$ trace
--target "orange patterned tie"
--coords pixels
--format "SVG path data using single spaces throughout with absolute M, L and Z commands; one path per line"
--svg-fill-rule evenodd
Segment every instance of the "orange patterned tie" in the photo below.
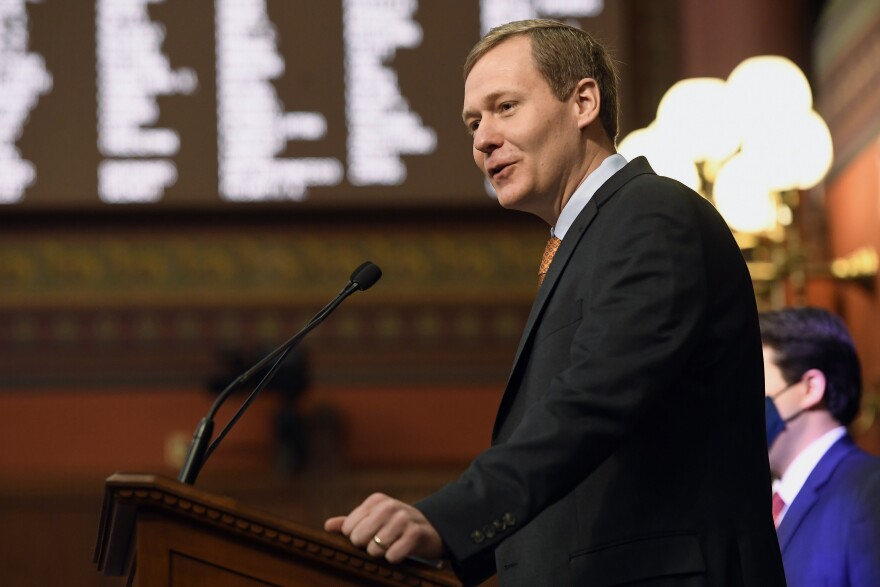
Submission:
M 549 269 L 551 263 L 561 243 L 561 239 L 553 236 L 548 241 L 543 254 L 538 273 L 538 286 L 540 287 Z

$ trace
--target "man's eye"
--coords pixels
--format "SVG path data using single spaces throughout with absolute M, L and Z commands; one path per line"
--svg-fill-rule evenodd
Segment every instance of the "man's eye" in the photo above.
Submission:
M 511 110 L 514 106 L 514 104 L 509 102 L 505 102 L 500 105 L 500 109 L 503 111 L 507 111 Z
M 469 131 L 472 133 L 476 132 L 479 126 L 479 121 L 474 121 L 469 124 Z

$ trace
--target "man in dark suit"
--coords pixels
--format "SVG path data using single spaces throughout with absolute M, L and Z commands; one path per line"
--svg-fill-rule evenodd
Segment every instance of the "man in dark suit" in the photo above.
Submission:
M 502 207 L 532 212 L 553 227 L 544 261 L 552 259 L 527 322 L 495 423 L 492 447 L 477 457 L 460 479 L 413 506 L 376 493 L 346 516 L 327 520 L 326 529 L 345 533 L 353 543 L 395 563 L 412 554 L 426 558 L 449 557 L 466 586 L 478 583 L 497 571 L 501 585 L 784 586 L 780 557 L 770 514 L 769 475 L 764 431 L 760 339 L 754 297 L 746 265 L 725 223 L 707 201 L 675 181 L 655 175 L 643 157 L 628 163 L 615 150 L 617 127 L 616 71 L 605 49 L 584 31 L 551 21 L 524 21 L 495 28 L 474 47 L 465 65 L 464 122 L 473 136 L 473 159 L 493 184 Z
M 766 394 L 772 398 L 785 425 L 769 446 L 771 471 L 777 479 L 774 485 L 774 510 L 787 581 L 791 587 L 847 587 L 880 585 L 880 458 L 870 456 L 855 445 L 844 427 L 852 422 L 859 408 L 861 391 L 861 371 L 854 345 L 841 319 L 819 308 L 791 308 L 762 314 L 760 320 L 764 345 Z

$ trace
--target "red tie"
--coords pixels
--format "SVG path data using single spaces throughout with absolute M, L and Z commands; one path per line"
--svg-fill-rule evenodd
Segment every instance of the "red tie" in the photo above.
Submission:
M 774 525 L 778 528 L 779 524 L 778 519 L 783 509 L 786 505 L 784 501 L 778 493 L 774 492 L 772 496 L 771 509 L 774 521 Z
M 561 239 L 553 236 L 547 242 L 540 265 L 538 275 L 538 286 L 540 287 L 548 271 L 553 258 L 561 243 Z

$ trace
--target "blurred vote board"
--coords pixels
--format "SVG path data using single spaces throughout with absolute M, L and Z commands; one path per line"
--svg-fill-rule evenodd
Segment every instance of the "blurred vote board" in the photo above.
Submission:
M 206 210 L 289 203 L 308 207 L 481 205 L 491 196 L 471 156 L 471 142 L 460 118 L 463 86 L 461 67 L 469 48 L 492 26 L 520 18 L 551 17 L 582 26 L 599 22 L 610 8 L 595 0 L 0 0 L 0 209 L 65 210 L 136 207 Z

